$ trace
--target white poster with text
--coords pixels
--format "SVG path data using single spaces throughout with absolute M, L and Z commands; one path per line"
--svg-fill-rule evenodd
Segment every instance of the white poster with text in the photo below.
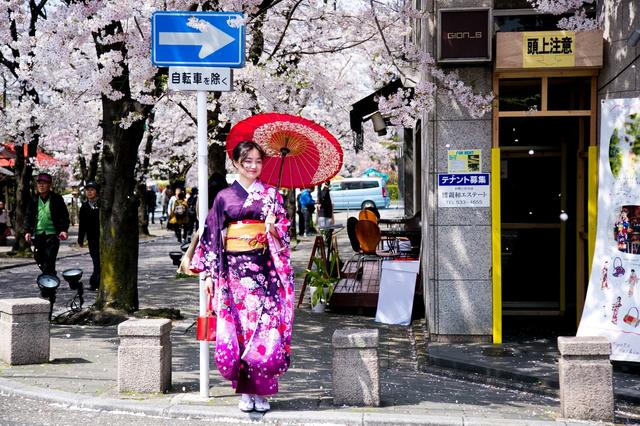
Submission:
M 584 308 L 577 335 L 582 336 L 606 336 L 612 344 L 612 360 L 640 362 L 640 290 L 637 286 L 640 274 L 640 99 L 613 99 L 603 101 L 601 111 L 601 126 L 599 158 L 599 174 L 597 232 L 593 264 Z

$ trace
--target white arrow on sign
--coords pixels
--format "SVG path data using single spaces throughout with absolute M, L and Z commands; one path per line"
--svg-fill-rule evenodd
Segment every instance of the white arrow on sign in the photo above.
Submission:
M 203 22 L 204 28 L 199 32 L 160 32 L 158 40 L 160 45 L 201 45 L 202 47 L 198 55 L 200 59 L 205 58 L 216 51 L 233 42 L 235 39 L 226 33 L 205 21 Z

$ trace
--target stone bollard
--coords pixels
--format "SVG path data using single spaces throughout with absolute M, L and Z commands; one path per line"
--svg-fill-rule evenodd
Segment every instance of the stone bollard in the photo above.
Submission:
M 118 333 L 120 337 L 120 344 L 118 350 L 118 392 L 132 392 L 152 393 L 168 391 L 171 385 L 171 372 L 172 352 L 170 336 L 171 326 L 171 321 L 167 319 L 130 319 L 118 325 Z
M 563 417 L 572 419 L 610 422 L 614 420 L 614 400 L 612 366 L 610 361 L 611 345 L 605 337 L 597 336 L 581 336 L 579 337 L 558 337 L 558 346 L 561 356 L 559 362 L 559 374 L 561 409 Z
M 49 362 L 50 352 L 50 325 L 49 320 L 50 302 L 39 298 L 20 298 L 16 299 L 0 299 L 0 360 L 12 365 L 36 364 Z
M 379 368 L 378 359 L 378 329 L 340 329 L 335 331 L 332 338 L 333 354 L 332 379 L 333 385 L 333 405 L 351 405 L 380 406 Z

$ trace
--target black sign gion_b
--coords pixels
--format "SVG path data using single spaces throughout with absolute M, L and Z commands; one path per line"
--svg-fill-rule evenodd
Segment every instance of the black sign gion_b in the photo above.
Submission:
M 474 62 L 491 60 L 490 43 L 490 9 L 440 9 L 439 14 L 438 39 L 439 43 L 438 54 L 438 60 L 442 62 Z

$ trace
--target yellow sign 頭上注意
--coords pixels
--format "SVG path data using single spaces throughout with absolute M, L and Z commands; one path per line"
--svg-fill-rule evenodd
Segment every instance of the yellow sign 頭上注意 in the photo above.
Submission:
M 546 32 L 523 32 L 523 68 L 569 67 L 575 66 L 575 33 L 568 31 L 550 31 Z

